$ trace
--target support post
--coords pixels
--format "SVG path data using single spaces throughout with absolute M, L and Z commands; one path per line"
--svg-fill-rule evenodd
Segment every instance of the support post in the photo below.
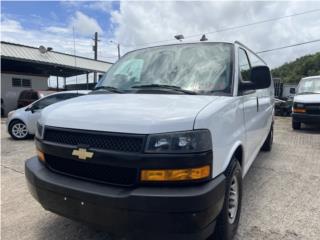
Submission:
M 94 54 L 94 60 L 97 60 L 98 58 L 98 40 L 99 42 L 98 37 L 98 32 L 95 32 L 94 39 L 94 44 L 93 48 Z M 97 74 L 98 73 L 94 72 L 94 80 L 95 84 L 97 80 Z
M 89 74 L 87 71 L 86 75 L 86 79 L 87 91 L 89 88 Z

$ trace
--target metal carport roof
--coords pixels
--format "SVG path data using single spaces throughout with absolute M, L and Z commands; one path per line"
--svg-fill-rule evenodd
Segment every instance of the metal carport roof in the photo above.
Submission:
M 105 73 L 108 69 L 113 63 L 102 61 L 92 59 L 54 51 L 48 51 L 44 53 L 40 53 L 39 48 L 29 46 L 6 42 L 1 41 L 1 62 L 2 72 L 18 72 L 34 74 L 59 76 L 64 77 L 68 77 L 92 72 Z

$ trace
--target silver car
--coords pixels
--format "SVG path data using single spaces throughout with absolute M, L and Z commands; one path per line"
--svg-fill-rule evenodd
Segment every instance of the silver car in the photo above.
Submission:
M 54 93 L 46 96 L 40 99 L 25 107 L 9 112 L 7 122 L 6 121 L 8 131 L 12 138 L 18 140 L 25 139 L 30 136 L 35 134 L 37 121 L 40 115 L 41 110 L 50 105 L 61 101 L 80 96 L 84 95 L 89 93 L 91 91 L 84 90 L 79 91 L 67 91 Z

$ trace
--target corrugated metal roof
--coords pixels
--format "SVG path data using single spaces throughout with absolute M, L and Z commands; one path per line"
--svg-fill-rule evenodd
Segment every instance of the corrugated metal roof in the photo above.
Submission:
M 29 46 L 12 43 L 1 41 L 1 58 L 5 58 L 29 62 L 35 62 L 44 64 L 57 65 L 67 67 L 74 69 L 79 69 L 84 70 L 90 72 L 106 72 L 108 68 L 112 65 L 112 63 L 101 61 L 94 60 L 89 58 L 81 57 L 54 51 L 49 51 L 45 53 L 41 53 L 38 48 L 33 47 Z

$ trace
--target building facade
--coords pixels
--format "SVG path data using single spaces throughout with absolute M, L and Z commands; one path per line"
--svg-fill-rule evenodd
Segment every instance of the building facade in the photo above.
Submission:
M 44 46 L 36 47 L 1 41 L 1 110 L 2 116 L 17 108 L 17 101 L 21 92 L 28 89 L 39 90 L 48 90 L 48 80 L 50 76 L 56 77 L 58 83 L 58 78 L 63 78 L 64 82 L 63 86 L 66 86 L 66 78 L 82 75 L 86 76 L 86 83 L 89 87 L 89 74 L 91 73 L 104 74 L 112 64 L 108 62 L 96 60 L 79 56 L 53 51 L 52 48 L 45 48 Z

